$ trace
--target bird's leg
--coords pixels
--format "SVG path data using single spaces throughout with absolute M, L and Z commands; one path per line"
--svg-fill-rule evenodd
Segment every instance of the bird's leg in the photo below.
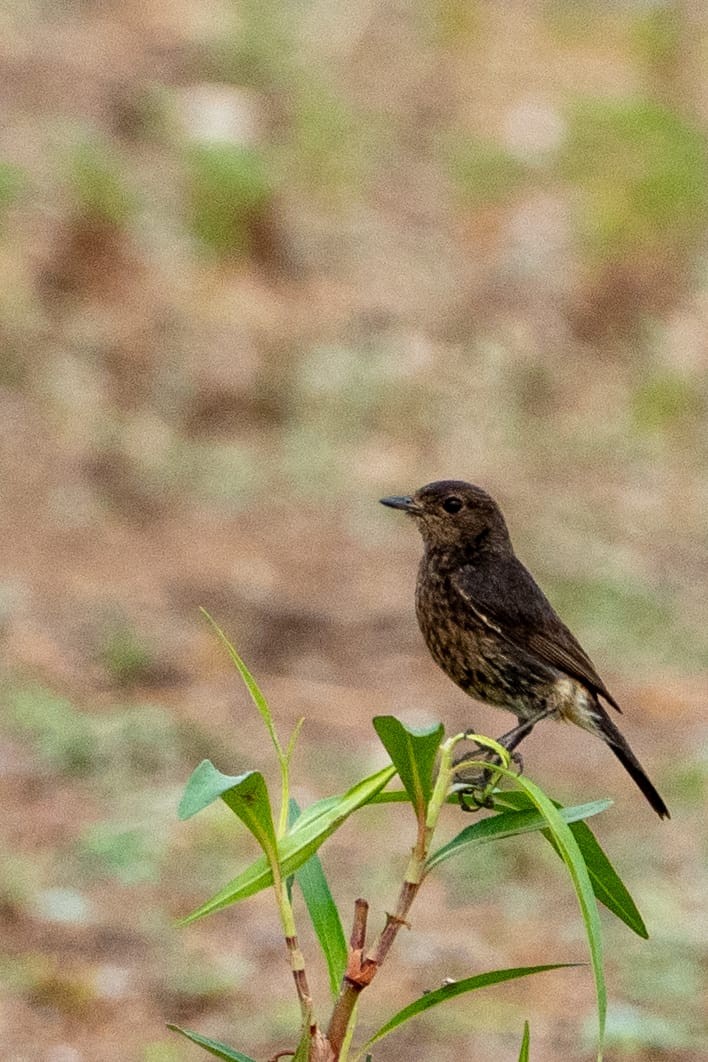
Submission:
M 536 716 L 532 719 L 525 721 L 496 739 L 496 743 L 503 746 L 511 755 L 512 760 L 520 769 L 523 765 L 522 756 L 514 751 L 524 738 L 529 735 L 540 716 Z M 481 750 L 481 754 L 492 763 L 500 763 L 499 756 L 491 750 L 475 742 Z M 455 762 L 460 763 L 470 758 L 468 752 L 458 756 Z M 472 738 L 474 731 L 470 730 L 464 736 Z
M 519 722 L 517 726 L 496 739 L 497 743 L 503 746 L 508 752 L 513 753 L 518 746 L 531 732 L 536 724 L 553 713 L 553 709 L 546 708 L 531 717 Z M 512 759 L 516 761 L 516 757 L 512 756 Z
M 518 746 L 531 732 L 536 723 L 543 716 L 535 716 L 533 719 L 525 721 L 496 739 L 497 743 L 503 746 L 510 754 L 512 761 L 516 766 L 521 774 L 523 770 L 523 756 L 516 750 Z

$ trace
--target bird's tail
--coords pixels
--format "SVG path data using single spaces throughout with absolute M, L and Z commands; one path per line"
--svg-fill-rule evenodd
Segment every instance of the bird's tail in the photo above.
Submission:
M 609 747 L 639 788 L 658 815 L 662 818 L 670 818 L 670 813 L 664 801 L 652 783 L 624 737 L 599 703 L 593 706 L 594 722 L 596 726 L 596 731 Z

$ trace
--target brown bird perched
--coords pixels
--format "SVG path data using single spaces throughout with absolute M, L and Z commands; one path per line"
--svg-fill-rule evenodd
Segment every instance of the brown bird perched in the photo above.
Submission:
M 621 710 L 577 640 L 559 617 L 524 565 L 516 558 L 504 517 L 495 501 L 481 488 L 461 481 L 449 480 L 427 484 L 413 495 L 382 498 L 383 505 L 402 510 L 415 518 L 425 546 L 416 584 L 416 613 L 423 636 L 436 663 L 461 689 L 480 700 L 512 711 L 519 725 L 499 740 L 512 751 L 540 720 L 548 717 L 570 721 L 603 739 L 661 817 L 670 817 L 666 805 L 601 702 Z

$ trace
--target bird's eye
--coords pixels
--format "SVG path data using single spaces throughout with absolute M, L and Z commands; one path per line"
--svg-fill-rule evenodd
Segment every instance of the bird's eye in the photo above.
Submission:
M 462 509 L 463 503 L 461 499 L 455 496 L 450 496 L 443 501 L 442 506 L 447 513 L 454 514 L 458 512 Z

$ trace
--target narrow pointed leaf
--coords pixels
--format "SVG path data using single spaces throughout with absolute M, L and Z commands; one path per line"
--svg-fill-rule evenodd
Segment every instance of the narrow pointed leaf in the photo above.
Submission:
M 295 873 L 295 879 L 301 890 L 314 929 L 327 963 L 332 997 L 337 998 L 342 978 L 346 968 L 348 953 L 346 941 L 338 910 L 333 898 L 318 854 L 313 854 Z M 292 818 L 299 813 L 296 802 L 292 799 L 290 803 Z
M 461 995 L 478 989 L 542 972 L 576 966 L 580 964 L 549 964 L 537 966 L 514 968 L 492 971 L 447 984 L 437 990 L 429 992 L 398 1012 L 375 1033 L 363 1047 L 368 1048 L 410 1019 L 442 1003 Z
M 296 723 L 288 743 L 285 754 L 285 761 L 289 764 L 291 760 L 301 731 L 305 721 L 305 717 L 300 717 Z
M 185 1029 L 174 1024 L 168 1023 L 167 1027 L 183 1036 L 192 1042 L 200 1046 L 213 1056 L 228 1062 L 256 1062 L 250 1057 L 217 1041 L 210 1039 L 190 1030 Z
M 392 716 L 380 716 L 373 719 L 374 729 L 387 750 L 419 818 L 424 817 L 432 792 L 433 781 L 432 777 L 435 760 L 444 732 L 442 724 L 422 729 L 409 728 Z
M 571 829 L 581 851 L 588 870 L 596 897 L 622 921 L 640 937 L 648 939 L 649 933 L 633 899 L 592 832 L 584 823 L 578 822 Z M 553 838 L 548 838 L 553 844 Z
M 327 963 L 331 991 L 333 998 L 337 997 L 347 961 L 347 945 L 340 918 L 319 857 L 315 852 L 295 873 L 295 879 L 301 890 L 314 929 Z
M 229 776 L 222 773 L 208 760 L 204 760 L 195 770 L 189 780 L 179 808 L 179 816 L 183 819 L 189 818 L 219 798 L 239 817 L 253 834 L 270 859 L 275 859 L 277 852 L 275 830 L 265 780 L 260 772 L 250 771 L 238 776 Z
M 526 793 L 535 806 L 545 816 L 550 831 L 567 868 L 577 896 L 586 931 L 594 977 L 598 1012 L 598 1060 L 602 1059 L 602 1053 L 605 1031 L 607 1001 L 603 965 L 601 926 L 596 901 L 587 867 L 570 826 L 564 822 L 556 806 L 534 782 L 498 765 L 495 770 L 507 777 Z
M 283 759 L 283 752 L 275 728 L 269 706 L 256 681 L 224 632 L 207 611 L 202 607 L 201 611 L 213 628 L 224 646 L 240 674 L 255 706 L 262 718 L 279 758 Z
M 318 818 L 326 814 L 330 813 L 332 809 L 336 807 L 342 798 L 342 794 L 334 794 L 336 795 L 322 798 L 305 808 L 291 826 L 290 832 L 294 832 L 299 831 L 310 825 Z
M 534 809 L 528 809 L 497 814 L 481 820 L 465 828 L 454 838 L 431 855 L 426 864 L 426 873 L 436 865 L 470 847 L 524 833 L 547 829 L 547 822 L 543 815 Z M 569 823 L 595 815 L 611 806 L 611 800 L 601 800 L 575 807 L 559 809 L 559 813 L 565 822 Z
M 390 803 L 410 803 L 409 797 L 404 789 L 398 789 L 396 790 L 389 790 L 376 794 L 368 803 L 372 805 Z M 452 802 L 458 803 L 457 798 Z
M 524 1024 L 524 1028 L 520 1050 L 519 1058 L 518 1062 L 529 1062 L 530 1040 L 530 1030 L 528 1020 Z
M 595 895 L 599 901 L 637 935 L 644 939 L 648 939 L 648 931 L 641 915 L 632 897 L 588 825 L 579 821 L 573 823 L 570 827 L 585 861 Z M 505 791 L 495 796 L 495 804 L 502 803 L 520 809 L 532 807 L 532 803 L 524 793 Z M 557 845 L 549 831 L 544 830 L 543 835 L 560 855 Z M 560 805 L 554 802 L 559 809 Z
M 339 828 L 350 815 L 379 792 L 395 774 L 395 767 L 388 766 L 355 785 L 343 795 L 320 802 L 326 806 L 316 815 L 307 817 L 307 809 L 290 832 L 285 834 L 278 845 L 278 854 L 282 875 L 287 877 L 303 865 L 327 838 Z M 269 886 L 272 882 L 272 873 L 265 857 L 260 857 L 208 901 L 182 920 L 179 924 L 186 924 L 254 894 Z

